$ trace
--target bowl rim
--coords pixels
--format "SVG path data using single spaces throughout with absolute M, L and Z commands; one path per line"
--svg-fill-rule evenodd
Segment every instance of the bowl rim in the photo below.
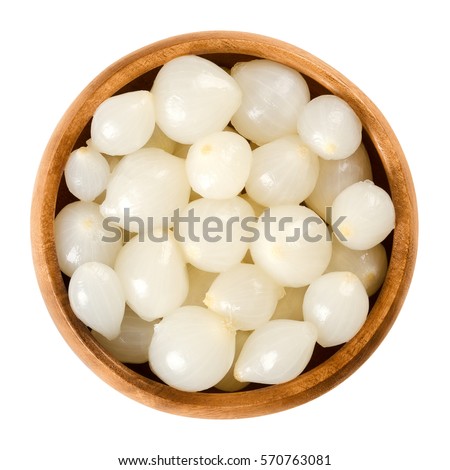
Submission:
M 236 31 L 205 31 L 175 36 L 150 44 L 127 55 L 106 68 L 83 90 L 66 111 L 54 131 L 44 152 L 36 177 L 31 210 L 31 238 L 33 261 L 39 286 L 48 310 L 61 335 L 84 363 L 104 381 L 125 395 L 155 409 L 184 416 L 208 418 L 241 418 L 263 415 L 288 409 L 310 401 L 332 389 L 356 371 L 379 346 L 397 317 L 406 296 L 413 274 L 417 251 L 418 233 L 418 214 L 414 186 L 406 158 L 392 129 L 378 108 L 364 93 L 338 71 L 311 54 L 295 46 L 271 37 Z M 75 316 L 71 310 L 56 256 L 53 231 L 53 223 L 59 184 L 67 158 L 78 137 L 101 102 L 141 75 L 180 55 L 199 54 L 230 53 L 241 54 L 278 61 L 308 76 L 350 104 L 360 119 L 379 156 L 387 177 L 396 213 L 396 225 L 393 236 L 392 254 L 384 284 L 365 324 L 358 334 L 324 362 L 289 382 L 249 391 L 226 393 L 195 393 L 179 391 L 140 375 L 110 356 L 95 340 L 88 330 Z

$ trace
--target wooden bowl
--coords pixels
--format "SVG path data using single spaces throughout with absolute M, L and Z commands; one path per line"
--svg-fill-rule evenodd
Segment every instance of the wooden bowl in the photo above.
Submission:
M 359 89 L 337 71 L 310 54 L 298 48 L 271 38 L 246 33 L 218 31 L 189 34 L 167 39 L 145 47 L 126 56 L 106 69 L 85 88 L 69 108 L 54 131 L 43 156 L 36 180 L 33 199 L 31 222 L 32 248 L 37 277 L 46 305 L 59 331 L 76 354 L 101 378 L 122 393 L 150 407 L 179 415 L 208 418 L 238 418 L 268 414 L 300 405 L 319 396 L 336 386 L 356 370 L 379 345 L 395 321 L 406 295 L 413 273 L 417 247 L 417 209 L 412 179 L 402 150 L 391 128 L 379 110 Z M 252 386 L 240 392 L 228 393 L 211 390 L 195 393 L 178 391 L 164 384 L 151 374 L 148 365 L 132 366 L 122 364 L 109 355 L 95 340 L 86 326 L 75 317 L 69 305 L 67 290 L 67 279 L 62 275 L 57 263 L 53 227 L 54 217 L 62 207 L 73 200 L 69 194 L 62 178 L 64 166 L 72 149 L 85 144 L 89 135 L 90 121 L 97 106 L 107 98 L 119 92 L 149 88 L 159 68 L 171 59 L 186 54 L 200 55 L 228 68 L 238 61 L 260 58 L 270 59 L 284 64 L 302 73 L 309 84 L 312 96 L 327 93 L 332 93 L 346 100 L 361 119 L 364 128 L 363 139 L 371 159 L 375 182 L 390 193 L 396 210 L 396 227 L 385 243 L 390 262 L 385 282 L 378 294 L 371 298 L 371 309 L 366 323 L 353 339 L 340 347 L 324 348 L 317 346 L 308 369 L 297 378 L 287 383 L 270 386 Z

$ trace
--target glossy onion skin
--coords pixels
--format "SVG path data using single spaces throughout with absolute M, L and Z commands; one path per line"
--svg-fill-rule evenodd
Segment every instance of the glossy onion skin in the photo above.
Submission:
M 246 381 L 267 384 L 277 384 L 286 382 L 295 378 L 304 370 L 311 358 L 317 338 L 317 329 L 312 323 L 300 321 L 281 319 L 267 322 L 252 333 L 245 343 L 234 369 L 235 378 L 239 381 Z
M 304 297 L 303 310 L 304 319 L 312 323 L 317 327 L 318 333 L 317 342 L 324 347 L 335 346 L 349 341 L 360 330 L 366 319 L 369 309 L 369 301 L 365 288 L 357 276 L 350 272 L 331 272 L 323 275 L 311 283 Z
M 241 102 L 241 91 L 234 79 L 217 65 L 200 57 L 188 55 L 178 57 L 165 64 L 157 74 L 152 89 L 155 100 L 156 119 L 157 124 L 166 135 L 175 141 L 182 144 L 191 144 L 211 133 L 221 131 L 228 123 Z
M 91 147 L 87 146 L 74 150 L 70 155 L 65 167 L 64 173 L 67 186 L 71 193 L 80 200 L 85 201 L 92 201 L 97 197 L 105 190 L 110 174 L 110 167 L 107 161 L 103 155 Z
M 187 295 L 189 287 L 187 269 L 182 253 L 171 232 L 168 232 L 166 241 L 151 241 L 146 237 L 140 242 L 138 234 L 134 237 L 123 247 L 118 255 L 114 268 L 122 284 L 127 304 L 144 320 L 151 321 L 162 317 L 180 306 L 184 301 Z
M 154 334 L 149 351 L 149 360 L 151 369 L 167 384 L 180 390 L 193 392 L 208 389 L 218 383 L 225 375 L 232 364 L 235 352 L 235 331 L 227 326 L 221 317 L 205 308 L 194 306 L 185 306 L 174 311 L 163 319 L 154 329 Z
M 155 124 L 155 114 L 153 97 L 150 91 L 140 90 L 117 95 L 109 98 L 99 105 L 94 114 L 91 126 L 91 136 L 92 142 L 95 148 L 102 153 L 110 155 L 125 155 L 136 151 L 142 147 L 150 138 L 154 130 Z
M 253 330 L 268 321 L 274 313 L 278 300 L 284 296 L 284 289 L 279 286 L 263 271 L 255 265 L 241 263 L 218 275 L 211 285 L 205 297 L 204 302 L 207 307 L 219 314 L 232 324 L 235 329 L 244 330 Z
M 108 266 L 104 264 L 96 262 L 88 262 L 79 267 L 74 273 L 69 283 L 68 294 L 71 307 L 75 314 L 85 325 L 97 331 L 109 340 L 116 338 L 120 332 L 120 326 L 124 315 L 125 307 L 125 300 L 121 284 L 114 270 Z
M 175 157 L 160 149 L 154 148 L 145 148 L 124 157 L 116 166 L 108 184 L 106 197 L 100 208 L 103 217 L 115 217 L 118 225 L 130 231 L 137 232 L 159 229 L 164 226 L 164 217 L 168 222 L 165 227 L 170 226 L 170 222 L 175 210 L 184 208 L 188 202 L 190 189 L 185 170 L 185 163 L 182 159 Z M 126 226 L 126 210 L 128 214 L 130 223 Z
M 91 261 L 97 261 L 113 267 L 118 252 L 122 246 L 122 235 L 120 229 L 116 228 L 114 234 L 103 227 L 103 219 L 100 213 L 98 204 L 91 202 L 76 201 L 65 206 L 56 216 L 54 225 L 56 250 L 59 266 L 62 272 L 70 277 L 76 269 L 84 263 Z
M 248 195 L 259 204 L 266 207 L 287 204 L 299 204 L 305 200 L 313 190 L 319 174 L 319 159 L 301 140 L 297 135 L 290 135 L 281 138 L 259 147 L 253 151 L 253 162 L 249 176 L 245 186 Z
M 235 132 L 223 131 L 214 133 L 196 141 L 190 148 L 186 160 L 186 172 L 192 189 L 203 197 L 213 199 L 227 199 L 237 196 L 244 187 L 247 180 L 252 162 L 252 151 L 247 141 Z
M 251 244 L 251 255 L 255 264 L 261 268 L 280 285 L 284 287 L 301 287 L 307 285 L 324 272 L 331 258 L 331 238 L 326 225 L 320 217 L 311 210 L 303 206 L 285 205 L 270 208 L 270 212 L 266 211 L 259 218 L 256 226 L 260 235 L 258 239 Z M 268 220 L 269 213 L 274 222 L 264 222 L 264 216 Z M 282 223 L 284 218 L 293 221 L 286 224 Z M 265 234 L 270 229 L 269 235 Z
M 365 181 L 353 184 L 342 191 L 335 199 L 332 206 L 332 221 L 335 226 L 334 231 L 337 239 L 348 248 L 359 250 L 367 250 L 382 242 L 395 227 L 395 211 L 392 200 L 385 190 L 370 181 Z
M 231 70 L 231 74 L 243 91 L 242 103 L 240 107 L 231 119 L 232 124 L 240 134 L 258 145 L 265 144 L 282 136 L 295 133 L 297 124 L 298 110 L 309 101 L 310 97 L 308 86 L 301 74 L 286 66 L 269 60 L 257 59 L 247 62 L 236 63 Z
M 225 271 L 241 261 L 244 257 L 249 245 L 245 238 L 250 235 L 242 228 L 241 221 L 246 218 L 254 218 L 254 212 L 250 205 L 240 197 L 236 197 L 225 200 L 214 200 L 202 198 L 189 203 L 181 213 L 182 218 L 188 217 L 189 211 L 198 219 L 192 226 L 193 236 L 198 237 L 198 241 L 189 235 L 188 223 L 181 223 L 179 229 L 180 243 L 187 261 L 199 269 L 210 272 L 220 272 Z M 203 230 L 204 222 L 209 216 L 218 219 L 217 223 L 210 219 L 212 223 L 207 226 L 222 228 L 218 233 Z
M 362 124 L 358 117 L 346 101 L 334 95 L 320 95 L 309 102 L 300 110 L 297 129 L 299 134 L 302 139 L 316 154 L 325 159 L 337 160 L 346 158 L 352 155 L 357 149 L 361 143 L 362 137 Z

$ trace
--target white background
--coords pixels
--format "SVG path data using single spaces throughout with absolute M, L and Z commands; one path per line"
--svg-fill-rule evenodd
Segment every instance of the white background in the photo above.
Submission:
M 291 1 L 151 1 L 81 0 L 71 2 L 14 0 L 0 6 L 1 71 L 0 78 L 1 150 L 2 253 L 1 264 L 2 321 L 0 326 L 1 368 L 1 433 L 0 468 L 116 469 L 118 456 L 216 455 L 257 457 L 263 453 L 330 453 L 333 469 L 449 468 L 449 376 L 448 219 L 450 107 L 449 90 L 449 32 L 442 1 L 430 0 L 425 2 Z M 77 94 L 105 67 L 128 53 L 147 44 L 180 33 L 217 29 L 255 32 L 287 41 L 309 51 L 343 73 L 369 96 L 384 113 L 401 142 L 414 178 L 420 210 L 420 244 L 415 276 L 402 311 L 384 342 L 360 369 L 336 389 L 301 407 L 265 417 L 231 421 L 212 421 L 178 417 L 150 409 L 121 395 L 96 377 L 70 350 L 51 321 L 35 281 L 29 242 L 29 215 L 33 182 L 43 150 L 58 121 Z

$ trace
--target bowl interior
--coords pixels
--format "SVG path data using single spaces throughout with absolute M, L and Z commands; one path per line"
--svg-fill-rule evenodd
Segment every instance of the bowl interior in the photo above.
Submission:
M 229 418 L 259 415 L 295 406 L 318 396 L 335 386 L 360 366 L 379 344 L 396 318 L 411 278 L 414 263 L 416 233 L 410 222 L 415 218 L 415 202 L 412 184 L 404 157 L 393 133 L 379 111 L 355 86 L 333 69 L 304 51 L 269 38 L 235 33 L 209 33 L 204 35 L 189 35 L 159 43 L 131 54 L 106 70 L 83 92 L 62 120 L 46 150 L 36 184 L 35 194 L 42 188 L 43 194 L 33 208 L 40 216 L 31 228 L 39 226 L 33 240 L 35 263 L 43 263 L 43 268 L 37 268 L 41 289 L 54 321 L 69 344 L 86 364 L 107 382 L 123 393 L 149 406 L 173 413 L 192 416 Z M 188 53 L 196 54 L 211 60 L 221 66 L 230 67 L 237 62 L 261 58 L 276 60 L 298 70 L 308 82 L 312 97 L 332 93 L 347 99 L 363 122 L 363 141 L 370 157 L 375 183 L 385 189 L 393 199 L 397 214 L 397 227 L 384 242 L 390 263 L 385 283 L 380 291 L 371 297 L 369 317 L 362 329 L 349 343 L 331 348 L 323 348 L 317 344 L 307 369 L 296 379 L 286 384 L 267 386 L 252 384 L 240 392 L 227 393 L 212 389 L 194 394 L 175 390 L 162 383 L 151 371 L 147 364 L 137 365 L 121 364 L 109 355 L 93 338 L 88 328 L 77 319 L 70 308 L 67 296 L 68 278 L 60 272 L 57 264 L 52 231 L 53 217 L 66 205 L 75 200 L 66 187 L 62 172 L 70 151 L 83 145 L 89 137 L 92 114 L 98 104 L 108 96 L 134 90 L 150 89 L 157 72 L 166 59 Z M 44 237 L 47 242 L 47 250 L 36 246 Z M 409 241 L 408 248 L 401 243 L 406 234 Z M 131 64 L 137 64 L 131 74 L 128 70 Z M 251 39 L 243 47 L 242 38 Z M 53 168 L 53 177 L 49 178 L 49 168 Z M 211 42 L 211 36 L 215 34 L 215 41 Z M 400 280 L 406 288 L 400 288 Z M 391 282 L 399 277 L 399 282 Z

